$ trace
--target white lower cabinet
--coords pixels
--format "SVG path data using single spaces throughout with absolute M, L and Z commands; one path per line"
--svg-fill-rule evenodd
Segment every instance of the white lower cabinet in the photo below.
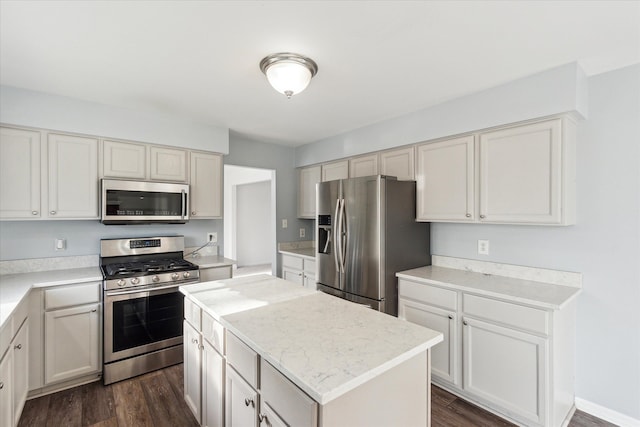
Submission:
M 574 300 L 559 310 L 536 308 L 504 300 L 477 295 L 449 288 L 444 284 L 435 285 L 399 278 L 399 317 L 443 333 L 444 341 L 433 348 L 432 366 L 433 382 L 479 405 L 494 411 L 519 424 L 530 426 L 561 426 L 574 405 L 575 305 Z
M 183 330 L 183 340 L 184 338 L 183 349 L 184 353 L 183 358 L 183 364 L 184 398 L 187 405 L 192 412 L 198 422 L 201 422 L 202 409 L 201 398 L 201 387 L 202 377 L 201 373 L 202 361 L 202 349 L 200 332 L 198 331 L 185 320 Z
M 282 254 L 282 278 L 316 291 L 316 284 L 315 269 L 316 267 L 315 260 L 310 259 L 300 256 Z
M 28 389 L 29 362 L 28 355 L 29 348 L 28 345 L 28 334 L 29 328 L 27 319 L 20 327 L 14 339 L 10 349 L 13 353 L 13 417 L 14 425 L 17 425 L 27 397 Z
M 232 368 L 227 368 L 226 379 L 225 424 L 227 427 L 246 426 L 258 426 L 258 393 Z
M 0 425 L 5 426 L 13 426 L 13 383 L 12 379 L 13 365 L 13 351 L 8 351 L 0 361 Z
M 21 304 L 9 318 L 5 321 L 5 325 L 0 333 L 0 426 L 17 426 L 26 400 L 28 389 L 29 364 L 28 355 L 28 347 L 29 321 L 26 315 L 26 304 Z
M 201 425 L 204 427 L 220 427 L 224 426 L 224 404 L 225 372 L 225 359 L 205 338 L 204 343 L 202 373 L 202 421 Z
M 100 337 L 99 333 L 100 303 L 86 305 L 49 311 L 45 313 L 45 384 L 48 384 L 100 371 Z

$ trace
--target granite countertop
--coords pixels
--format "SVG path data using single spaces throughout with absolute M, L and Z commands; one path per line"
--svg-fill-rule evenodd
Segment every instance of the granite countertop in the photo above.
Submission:
M 103 280 L 102 274 L 99 267 L 86 267 L 82 268 L 73 268 L 61 270 L 45 271 L 27 273 L 9 274 L 0 276 L 0 328 L 1 328 L 17 306 L 28 294 L 32 287 L 47 287 Z
M 317 291 L 312 291 L 275 277 L 263 275 L 181 286 L 182 292 L 193 300 L 320 404 L 325 404 L 442 341 L 444 336 L 440 333 Z
M 219 255 L 204 255 L 196 254 L 195 256 L 191 255 L 185 257 L 186 260 L 191 262 L 197 265 L 201 268 L 210 268 L 231 266 L 237 263 L 237 261 L 230 259 L 224 257 Z
M 576 297 L 581 291 L 579 287 L 568 286 L 496 275 L 435 266 L 427 266 L 396 273 L 397 277 L 427 284 L 432 284 L 455 290 L 462 291 L 479 295 L 492 297 L 545 309 L 559 310 Z
M 280 248 L 279 253 L 295 256 L 302 257 L 311 260 L 315 260 L 315 248 L 306 248 L 288 249 L 284 249 Z

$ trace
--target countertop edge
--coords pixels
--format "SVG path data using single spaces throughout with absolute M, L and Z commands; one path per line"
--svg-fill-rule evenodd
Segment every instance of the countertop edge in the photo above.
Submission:
M 277 253 L 293 256 L 299 257 L 313 261 L 317 260 L 316 259 L 315 256 L 308 255 L 300 252 L 303 251 L 310 251 L 308 250 L 314 251 L 314 248 L 304 248 L 302 249 L 279 249 Z

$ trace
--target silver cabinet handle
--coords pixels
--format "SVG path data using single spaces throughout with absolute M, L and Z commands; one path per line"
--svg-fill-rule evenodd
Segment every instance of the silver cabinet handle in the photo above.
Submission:
M 463 325 L 467 326 L 468 325 L 467 321 L 463 321 Z
M 192 339 L 191 342 L 195 344 L 198 344 L 198 339 Z
M 451 320 L 453 320 L 453 316 L 452 315 L 448 315 L 448 318 Z
M 255 407 L 255 404 L 253 399 L 245 398 L 245 404 L 247 407 L 251 405 L 251 407 Z
M 95 312 L 93 313 L 97 312 L 97 309 L 93 309 L 93 310 L 90 311 L 93 312 Z
M 483 219 L 485 218 L 485 215 L 480 215 L 480 218 Z
M 56 213 L 56 211 L 50 211 L 51 216 L 52 215 L 55 215 Z
M 4 387 L 4 383 L 2 382 L 0 382 L 0 389 L 1 391 Z
M 196 215 L 196 211 L 192 211 L 191 214 L 191 215 L 195 216 Z
M 31 212 L 33 216 L 34 215 L 38 215 L 38 211 L 35 211 L 35 210 Z
M 468 212 L 465 216 L 468 218 L 472 217 L 471 216 L 470 212 L 469 214 Z
M 22 349 L 22 345 L 21 344 L 17 344 L 14 348 L 20 350 Z
M 269 426 L 270 424 L 266 415 L 262 414 L 258 414 L 259 424 L 262 424 L 263 421 L 266 421 Z

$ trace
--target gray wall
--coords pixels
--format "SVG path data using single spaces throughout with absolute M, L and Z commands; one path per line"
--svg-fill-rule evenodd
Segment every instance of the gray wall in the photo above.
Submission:
M 294 166 L 295 160 L 295 152 L 294 148 L 251 140 L 234 132 L 230 132 L 230 147 L 229 154 L 224 157 L 224 164 L 271 169 L 276 170 L 276 242 L 289 242 L 309 239 L 311 235 L 312 221 L 297 219 L 297 173 Z M 299 228 L 305 228 L 307 237 L 302 239 L 299 238 Z M 281 228 L 282 219 L 287 219 L 289 226 L 285 229 Z M 278 276 L 281 271 L 281 262 L 278 257 Z
M 577 164 L 577 225 L 569 227 L 453 224 L 433 224 L 431 241 L 433 254 L 577 272 L 583 273 L 583 291 L 577 302 L 576 397 L 640 420 L 640 100 L 640 64 L 587 79 L 589 119 L 578 123 Z M 411 138 L 420 138 L 415 129 L 423 129 L 423 135 L 431 135 L 424 125 L 426 111 L 342 135 L 333 139 L 343 141 L 345 149 L 335 151 L 366 152 L 370 142 L 361 136 L 374 132 L 392 137 L 399 121 L 412 130 Z M 519 87 L 511 94 L 514 108 L 527 103 L 528 99 L 520 97 L 527 89 L 520 84 L 497 88 L 497 100 L 509 99 L 508 87 Z M 490 256 L 477 255 L 477 239 L 490 239 Z M 482 115 L 500 114 L 508 103 L 493 104 L 488 102 Z M 331 159 L 306 157 L 314 147 L 301 147 L 298 158 L 313 163 Z M 465 97 L 455 101 L 461 112 L 469 112 L 468 105 L 477 105 L 477 95 L 473 95 L 465 105 Z M 392 141 L 396 146 L 416 142 L 404 139 L 402 130 Z M 458 128 L 468 127 L 469 115 L 461 114 Z M 557 101 L 547 92 L 549 111 L 556 108 Z M 492 90 L 481 94 L 489 101 L 492 97 Z M 544 112 L 544 99 L 535 98 Z M 433 123 L 438 117 L 428 117 L 425 123 Z M 420 122 L 412 122 L 409 117 L 419 118 Z M 536 92 L 535 84 L 528 91 Z M 443 111 L 436 107 L 430 111 Z
M 272 262 L 274 248 L 271 246 L 273 220 L 271 216 L 271 181 L 264 181 L 236 186 L 236 217 L 237 221 L 236 242 L 236 251 L 238 267 L 268 264 Z

